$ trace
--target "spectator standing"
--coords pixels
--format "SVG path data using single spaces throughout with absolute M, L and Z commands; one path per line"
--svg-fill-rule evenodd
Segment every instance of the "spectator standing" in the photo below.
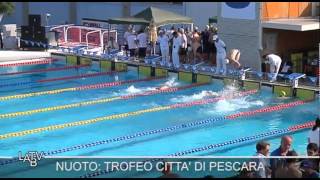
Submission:
M 172 59 L 174 67 L 176 67 L 180 66 L 179 51 L 182 46 L 182 41 L 180 36 L 179 38 L 178 32 L 175 31 L 173 34 L 173 44 L 172 55 Z
M 320 120 L 318 116 L 315 122 L 315 124 L 309 133 L 308 138 L 308 143 L 313 143 L 317 144 L 318 148 L 320 145 Z
M 295 158 L 288 158 L 286 159 L 286 163 L 284 166 L 280 166 L 276 168 L 274 174 L 275 174 L 275 178 L 302 178 L 302 173 L 300 169 L 298 164 L 297 163 L 298 160 Z M 298 154 L 294 151 L 289 151 L 287 154 L 288 157 L 293 156 L 298 156 Z
M 195 27 L 195 29 L 193 33 L 191 39 L 192 39 L 192 43 L 193 59 L 193 63 L 197 63 L 198 53 L 197 55 L 198 48 L 201 48 L 201 38 L 197 27 Z
M 271 153 L 271 156 L 287 156 L 288 152 L 289 152 L 293 141 L 292 137 L 288 136 L 283 136 L 281 139 L 281 143 L 280 147 L 275 150 Z M 277 168 L 282 167 L 285 165 L 286 161 L 283 159 L 278 159 L 274 158 L 270 160 L 271 168 L 272 172 L 272 176 L 270 177 L 274 178 L 275 176 L 275 172 Z
M 260 158 L 254 160 L 258 163 L 257 164 L 263 163 L 264 168 L 259 168 L 259 171 L 257 171 L 253 172 L 253 176 L 256 178 L 267 178 L 271 176 L 270 162 L 265 158 L 269 155 L 270 145 L 269 143 L 264 141 L 261 141 L 257 143 L 256 148 L 257 151 L 256 156 Z
M 129 50 L 128 45 L 128 36 L 132 33 L 133 27 L 130 25 L 127 30 L 124 34 L 124 40 L 123 44 L 124 42 L 125 52 L 126 56 L 128 56 L 127 50 L 128 51 Z
M 143 58 L 146 56 L 147 42 L 147 34 L 145 33 L 143 29 L 142 28 L 139 32 L 138 36 L 137 37 L 138 45 L 139 51 L 138 49 L 139 58 L 145 59 Z
M 160 47 L 160 49 L 162 57 L 162 62 L 167 64 L 168 62 L 169 64 L 169 37 L 163 32 L 165 31 L 160 30 L 159 35 L 157 42 L 159 43 Z
M 133 32 L 129 35 L 128 35 L 127 39 L 128 43 L 128 47 L 130 52 L 130 59 L 133 60 L 134 60 L 135 56 L 136 56 L 137 44 L 137 37 L 135 32 Z

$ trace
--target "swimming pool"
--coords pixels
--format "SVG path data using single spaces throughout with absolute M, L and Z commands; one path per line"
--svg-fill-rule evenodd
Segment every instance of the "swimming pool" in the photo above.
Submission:
M 189 123 L 210 118 L 217 118 L 234 114 L 297 101 L 297 99 L 278 99 L 273 96 L 271 88 L 267 87 L 262 87 L 261 91 L 229 98 L 231 94 L 239 92 L 238 88 L 230 85 L 225 86 L 223 81 L 214 79 L 212 83 L 168 92 L 150 94 L 129 98 L 122 98 L 126 95 L 155 91 L 157 87 L 165 85 L 169 87 L 184 87 L 190 84 L 177 80 L 177 75 L 172 73 L 168 78 L 150 79 L 139 75 L 134 67 L 129 68 L 128 72 L 121 72 L 91 77 L 65 80 L 61 79 L 48 82 L 40 82 L 44 80 L 101 72 L 98 63 L 94 61 L 92 66 L 73 68 L 62 70 L 9 75 L 0 75 L 0 107 L 1 111 L 0 116 L 0 156 L 17 156 L 19 150 L 23 153 L 30 151 L 52 151 L 83 144 L 130 135 L 140 132 L 165 128 L 185 123 Z M 102 155 L 115 156 L 163 156 L 186 150 L 211 144 L 220 143 L 235 139 L 305 123 L 314 120 L 320 107 L 318 100 L 271 112 L 260 113 L 228 120 L 223 120 L 197 127 L 181 129 L 141 136 L 86 148 L 76 149 L 59 153 L 55 155 L 90 156 L 98 156 Z M 203 151 L 191 155 L 248 156 L 255 154 L 255 142 L 235 146 L 218 148 L 213 151 Z M 65 61 L 55 61 L 49 64 L 9 67 L 0 67 L 0 74 L 12 72 L 66 67 Z M 306 155 L 307 137 L 307 130 L 292 133 L 293 139 L 293 148 L 301 155 Z M 126 82 L 120 85 L 114 84 L 109 87 L 97 87 L 88 89 L 64 91 L 60 92 L 56 90 L 109 82 Z M 280 142 L 279 137 L 269 139 L 272 150 L 276 149 Z M 63 128 L 52 128 L 36 131 L 35 129 L 59 124 L 66 124 Z M 184 107 L 177 106 L 172 108 L 173 104 L 193 102 L 198 100 L 199 103 Z M 26 97 L 14 95 L 51 91 L 45 94 L 38 93 Z M 74 108 L 66 105 L 79 103 Z M 83 120 L 90 120 L 86 123 L 77 123 Z M 20 133 L 26 130 L 34 130 L 27 133 Z M 108 117 L 101 120 L 94 119 L 100 117 Z M 97 103 L 102 98 L 107 100 Z M 43 107 L 48 109 L 39 112 Z M 129 113 L 139 111 L 139 114 Z M 88 101 L 93 103 L 81 103 Z M 212 93 L 209 97 L 207 92 Z M 59 106 L 59 109 L 52 108 Z M 156 108 L 161 106 L 166 108 Z M 145 111 L 140 110 L 150 109 Z

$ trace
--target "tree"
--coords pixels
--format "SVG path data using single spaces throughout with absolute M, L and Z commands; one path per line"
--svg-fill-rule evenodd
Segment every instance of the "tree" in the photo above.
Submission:
M 15 7 L 13 2 L 0 2 L 0 14 L 5 15 L 5 14 L 9 15 L 13 12 Z
M 0 2 L 0 22 L 1 22 L 4 15 L 8 15 L 12 14 L 12 11 L 13 13 L 15 7 L 14 4 L 15 3 L 9 2 Z M 0 33 L 0 47 L 2 50 L 3 46 L 2 37 L 1 31 Z
M 0 2 L 0 22 L 1 22 L 4 15 L 9 15 L 13 13 L 15 6 L 13 2 Z

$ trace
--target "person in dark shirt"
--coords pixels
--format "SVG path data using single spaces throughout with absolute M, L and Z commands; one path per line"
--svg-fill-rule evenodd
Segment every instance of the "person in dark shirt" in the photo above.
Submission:
M 270 155 L 271 156 L 287 156 L 287 154 L 290 150 L 292 143 L 293 140 L 292 137 L 288 136 L 283 136 L 281 139 L 281 143 L 280 147 L 273 151 Z M 273 159 L 270 159 L 271 168 L 272 172 L 271 177 L 274 178 L 275 176 L 275 170 L 281 166 L 281 167 L 285 166 L 286 162 L 285 159 L 277 159 L 271 158 Z
M 179 178 L 179 175 L 172 173 L 171 170 L 172 170 L 170 164 L 165 162 L 164 163 L 164 167 L 162 173 L 164 174 L 158 178 Z

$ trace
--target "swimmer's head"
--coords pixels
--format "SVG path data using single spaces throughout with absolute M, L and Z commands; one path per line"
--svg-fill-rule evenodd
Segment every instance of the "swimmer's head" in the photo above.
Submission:
M 287 95 L 285 91 L 281 91 L 279 97 L 286 97 L 286 95 Z

